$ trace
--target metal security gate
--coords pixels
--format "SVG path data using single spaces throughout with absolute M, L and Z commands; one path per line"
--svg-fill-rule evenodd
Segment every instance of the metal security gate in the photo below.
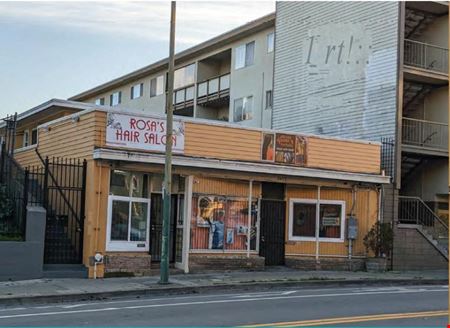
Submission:
M 150 246 L 151 260 L 154 262 L 159 262 L 161 259 L 161 247 L 162 235 L 163 213 L 163 203 L 162 194 L 151 193 L 150 230 Z M 172 195 L 171 210 L 171 215 L 169 237 L 169 262 L 175 262 L 175 243 L 176 241 L 174 237 L 176 232 L 176 223 L 177 203 L 178 195 Z
M 87 164 L 86 160 L 53 158 L 51 162 L 47 157 L 44 161 L 41 157 L 44 164 L 43 190 L 44 192 L 44 206 L 47 211 L 44 263 L 49 264 L 81 264 L 83 256 L 83 237 L 85 213 L 86 169 Z
M 265 265 L 269 266 L 272 265 L 283 265 L 285 257 L 285 220 L 286 202 L 281 200 L 269 200 L 261 199 L 260 218 L 260 256 L 265 257 Z

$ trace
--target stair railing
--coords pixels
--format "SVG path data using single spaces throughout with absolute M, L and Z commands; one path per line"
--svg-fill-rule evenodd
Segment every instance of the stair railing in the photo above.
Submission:
M 399 223 L 421 225 L 423 229 L 431 235 L 435 240 L 439 241 L 440 238 L 448 238 L 448 224 L 443 221 L 420 197 L 406 196 L 399 196 L 399 211 L 398 215 L 399 219 Z

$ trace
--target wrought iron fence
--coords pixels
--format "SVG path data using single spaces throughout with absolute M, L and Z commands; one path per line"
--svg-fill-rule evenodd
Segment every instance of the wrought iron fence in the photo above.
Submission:
M 404 64 L 407 65 L 438 72 L 448 74 L 448 49 L 432 45 L 417 41 L 406 39 L 404 45 Z
M 7 151 L 7 146 L 3 143 L 1 148 L 0 161 L 0 184 L 2 201 L 0 205 L 1 206 L 0 215 L 0 240 L 23 240 L 25 236 L 26 218 L 26 211 L 27 205 L 31 205 L 42 206 L 44 193 L 40 183 L 43 178 L 43 169 L 35 167 L 23 169 Z
M 390 137 L 382 137 L 381 140 L 382 147 L 381 148 L 381 169 L 384 170 L 384 171 L 386 175 L 391 177 L 391 181 L 394 177 L 395 173 L 395 145 L 394 138 Z
M 403 118 L 402 131 L 402 142 L 405 144 L 434 149 L 448 151 L 448 124 L 408 118 Z

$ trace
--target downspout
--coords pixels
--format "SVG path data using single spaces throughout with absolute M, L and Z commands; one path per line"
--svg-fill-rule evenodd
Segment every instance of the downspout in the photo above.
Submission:
M 321 190 L 321 186 L 318 186 L 317 193 L 316 212 L 316 232 L 315 230 L 316 238 L 316 255 L 315 253 L 316 264 L 320 264 L 319 255 L 320 248 L 319 243 L 319 234 L 320 214 L 320 206 Z
M 356 200 L 357 186 L 355 185 L 353 185 L 352 190 L 352 207 L 350 211 L 350 217 L 355 217 L 354 212 L 356 204 Z M 353 252 L 352 245 L 352 239 L 348 239 L 349 243 L 348 250 L 348 259 L 351 260 L 352 258 L 352 250 Z M 345 216 L 345 213 L 344 214 Z
M 250 258 L 250 251 L 251 231 L 251 220 L 252 194 L 253 184 L 253 180 L 250 180 L 249 183 L 249 188 L 248 207 L 248 214 L 247 233 L 247 258 Z

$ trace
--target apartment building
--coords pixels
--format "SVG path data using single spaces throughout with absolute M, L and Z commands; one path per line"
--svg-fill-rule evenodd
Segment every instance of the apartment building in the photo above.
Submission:
M 345 3 L 277 2 L 276 19 L 276 55 L 274 67 L 274 91 L 273 128 L 351 138 L 383 141 L 383 168 L 392 178 L 392 185 L 384 189 L 384 220 L 393 222 L 396 229 L 393 259 L 394 268 L 445 267 L 448 260 L 448 195 L 449 177 L 448 154 L 448 112 L 449 108 L 448 79 L 448 2 L 400 2 L 351 2 Z
M 274 14 L 270 14 L 177 54 L 175 59 L 176 65 L 174 80 L 174 115 L 238 123 L 246 126 L 270 128 L 272 102 L 273 61 L 274 47 Z M 114 107 L 119 109 L 150 114 L 165 114 L 165 95 L 168 63 L 165 59 L 70 98 L 70 100 Z

